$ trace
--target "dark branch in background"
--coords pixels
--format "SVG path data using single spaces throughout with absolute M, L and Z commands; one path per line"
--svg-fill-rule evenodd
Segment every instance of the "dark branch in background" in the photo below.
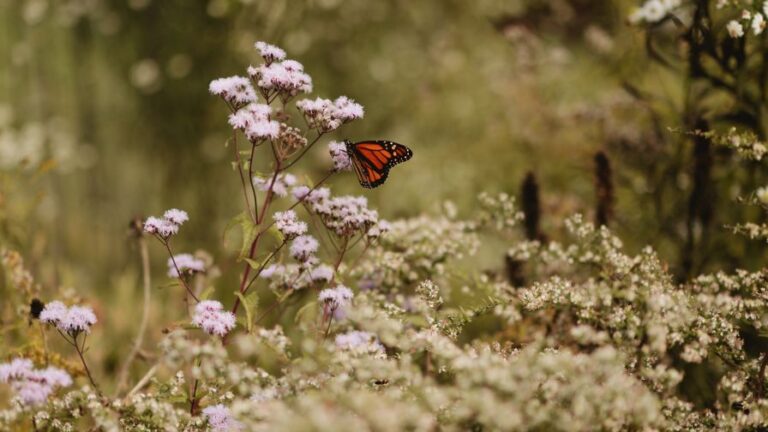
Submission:
M 684 277 L 690 275 L 700 257 L 695 256 L 696 250 L 700 250 L 701 243 L 705 236 L 713 216 L 714 194 L 711 176 L 712 164 L 712 156 L 711 143 L 707 137 L 697 134 L 694 138 L 693 157 L 692 188 L 689 200 L 688 216 L 686 222 L 686 241 L 681 259 L 683 275 Z M 708 131 L 708 123 L 704 120 L 699 118 L 694 129 L 704 132 Z
M 540 208 L 539 189 L 537 181 L 533 172 L 528 172 L 522 184 L 521 191 L 522 203 L 522 208 L 525 218 L 525 225 L 526 237 L 530 240 L 537 240 L 541 238 L 540 225 L 540 217 L 541 213 Z
M 595 155 L 594 159 L 595 163 L 595 180 L 596 202 L 595 224 L 599 226 L 603 225 L 607 226 L 613 217 L 614 199 L 614 194 L 612 176 L 612 171 L 609 159 L 603 151 L 598 151 Z
M 520 195 L 521 197 L 521 205 L 524 215 L 524 220 L 526 236 L 527 240 L 544 240 L 543 236 L 540 229 L 540 219 L 541 213 L 538 182 L 533 172 L 528 172 L 522 182 Z M 524 274 L 524 262 L 517 260 L 507 254 L 505 257 L 505 265 L 508 281 L 514 286 L 524 286 L 526 282 Z

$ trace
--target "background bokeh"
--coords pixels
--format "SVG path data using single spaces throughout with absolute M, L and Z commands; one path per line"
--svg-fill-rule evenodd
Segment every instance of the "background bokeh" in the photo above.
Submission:
M 633 1 L 543 0 L 387 0 L 0 0 L 0 166 L 2 170 L 0 197 L 3 241 L 22 251 L 30 268 L 43 285 L 71 287 L 79 294 L 93 297 L 118 333 L 128 334 L 140 293 L 138 254 L 128 228 L 131 220 L 175 207 L 188 210 L 192 220 L 175 242 L 177 251 L 208 250 L 224 276 L 216 283 L 224 298 L 234 289 L 237 241 L 221 236 L 228 221 L 241 210 L 238 177 L 231 169 L 225 106 L 206 92 L 210 80 L 243 73 L 249 63 L 258 61 L 253 42 L 263 40 L 285 48 L 289 56 L 303 63 L 316 84 L 313 97 L 349 96 L 366 107 L 366 119 L 343 128 L 331 138 L 386 138 L 409 145 L 416 153 L 412 161 L 396 168 L 386 185 L 373 191 L 361 190 L 351 173 L 334 178 L 334 192 L 364 194 L 383 216 L 390 219 L 440 211 L 445 200 L 455 203 L 459 215 L 474 211 L 480 191 L 517 193 L 526 174 L 533 171 L 540 189 L 543 233 L 556 238 L 563 217 L 575 212 L 594 215 L 594 155 L 601 149 L 610 156 L 616 201 L 612 226 L 634 251 L 651 243 L 679 274 L 759 263 L 765 253 L 728 234 L 725 227 L 757 212 L 728 209 L 743 190 L 727 181 L 708 197 L 725 207 L 703 225 L 686 226 L 693 173 L 691 137 L 678 132 L 690 123 L 683 116 L 686 84 L 679 74 L 649 62 L 642 31 L 625 23 Z M 502 271 L 504 243 L 489 238 L 475 260 L 491 271 Z M 327 155 L 318 148 L 298 166 L 302 175 L 317 179 L 329 164 Z M 729 155 L 716 154 L 711 176 L 714 183 L 733 176 Z M 157 286 L 164 285 L 165 257 L 157 245 L 151 245 Z M 696 234 L 696 246 L 682 247 L 685 238 Z M 739 173 L 758 185 L 760 173 Z M 697 254 L 690 264 L 681 264 L 684 253 Z

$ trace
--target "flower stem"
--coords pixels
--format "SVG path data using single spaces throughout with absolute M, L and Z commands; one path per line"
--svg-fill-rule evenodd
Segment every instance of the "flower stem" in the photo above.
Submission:
M 151 280 L 148 247 L 144 237 L 138 236 L 138 242 L 142 266 L 143 286 L 144 300 L 142 318 L 138 332 L 131 351 L 128 355 L 120 371 L 116 393 L 120 393 L 127 382 L 130 366 L 140 350 L 148 324 L 151 300 Z
M 164 244 L 169 254 L 177 274 L 178 278 L 189 294 L 197 302 L 201 301 L 194 293 L 184 279 L 182 273 L 179 268 L 175 260 L 175 258 L 172 252 L 168 241 L 161 242 Z
M 83 354 L 83 350 L 85 345 L 85 337 L 83 340 L 83 347 L 81 348 L 77 343 L 77 336 L 73 336 L 72 346 L 74 346 L 83 366 L 87 376 L 91 384 L 100 397 L 102 394 L 91 373 Z

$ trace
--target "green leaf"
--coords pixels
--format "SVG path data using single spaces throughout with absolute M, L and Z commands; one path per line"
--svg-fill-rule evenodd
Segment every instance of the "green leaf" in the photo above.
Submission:
M 248 254 L 251 245 L 255 239 L 258 233 L 258 226 L 252 220 L 247 212 L 242 212 L 230 220 L 227 224 L 224 230 L 224 235 L 225 237 L 230 230 L 236 226 L 240 226 L 242 233 L 242 245 L 240 249 L 240 253 L 238 257 L 238 261 L 242 261 Z
M 299 309 L 295 315 L 295 322 L 299 322 L 300 319 L 302 315 L 310 311 L 311 310 L 313 310 L 317 303 L 316 302 L 312 302 L 310 301 Z
M 208 286 L 199 296 L 200 300 L 205 300 L 209 299 L 215 290 L 214 286 Z
M 246 314 L 246 319 L 245 326 L 248 333 L 251 333 L 253 326 L 254 314 L 257 308 L 258 304 L 258 297 L 256 292 L 252 292 L 244 297 L 240 292 L 236 291 L 235 294 L 240 300 L 245 310 Z
M 252 269 L 257 270 L 263 265 L 264 265 L 269 256 L 267 256 L 260 262 L 256 260 L 245 257 L 243 258 L 249 265 Z
M 285 238 L 283 234 L 279 231 L 275 225 L 272 225 L 267 231 L 268 233 L 272 235 L 279 244 L 282 244 L 285 240 Z

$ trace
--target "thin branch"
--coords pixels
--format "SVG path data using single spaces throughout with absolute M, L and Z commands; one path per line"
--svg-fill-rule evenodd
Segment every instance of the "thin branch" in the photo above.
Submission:
M 194 293 L 189 286 L 183 277 L 183 275 L 175 260 L 175 258 L 172 252 L 168 241 L 162 241 L 166 248 L 171 258 L 173 264 L 178 276 L 178 278 L 187 291 L 197 303 L 201 300 L 197 297 Z
M 237 133 L 236 130 L 233 134 L 233 144 L 235 155 L 235 160 L 241 181 L 241 187 L 245 204 L 246 210 L 254 222 L 256 221 L 256 212 L 255 214 L 249 202 L 247 191 L 245 176 L 243 172 L 237 141 Z M 251 188 L 253 189 L 253 184 L 252 177 L 249 172 L 249 183 L 251 183 Z M 251 162 L 253 158 L 253 151 L 252 149 L 251 158 Z M 254 207 L 257 208 L 257 203 L 254 201 Z M 255 190 L 254 192 L 254 200 L 256 200 Z M 251 169 L 249 164 L 249 170 Z
M 129 398 L 132 396 L 147 384 L 157 371 L 158 365 L 154 364 L 150 369 L 128 393 L 125 397 L 125 399 Z
M 250 287 L 263 271 L 266 266 L 282 248 L 286 243 L 284 240 L 265 260 L 260 266 L 254 275 L 248 283 L 242 293 L 244 296 Z
M 326 132 L 318 132 L 318 133 L 317 137 L 302 150 L 296 158 L 284 167 L 284 169 L 288 169 L 289 168 L 299 161 L 309 150 L 325 133 Z
M 141 261 L 143 280 L 143 284 L 144 300 L 142 318 L 138 332 L 131 351 L 128 355 L 119 374 L 119 378 L 116 393 L 120 393 L 126 384 L 130 368 L 141 347 L 148 324 L 150 310 L 151 292 L 151 281 L 149 257 L 148 249 L 145 238 L 141 236 L 138 239 Z
M 101 396 L 102 394 L 98 386 L 92 376 L 91 372 L 83 355 L 83 351 L 78 345 L 76 336 L 73 336 L 73 340 L 71 343 L 74 347 L 81 361 L 87 376 L 91 384 L 98 394 Z M 83 341 L 83 347 L 85 344 L 85 337 Z M 65 339 L 69 340 L 65 336 Z
M 248 174 L 248 180 L 252 194 L 254 203 L 252 216 L 255 223 L 255 215 L 258 215 L 258 197 L 253 180 L 253 162 L 256 148 L 256 144 L 253 142 L 249 159 Z

